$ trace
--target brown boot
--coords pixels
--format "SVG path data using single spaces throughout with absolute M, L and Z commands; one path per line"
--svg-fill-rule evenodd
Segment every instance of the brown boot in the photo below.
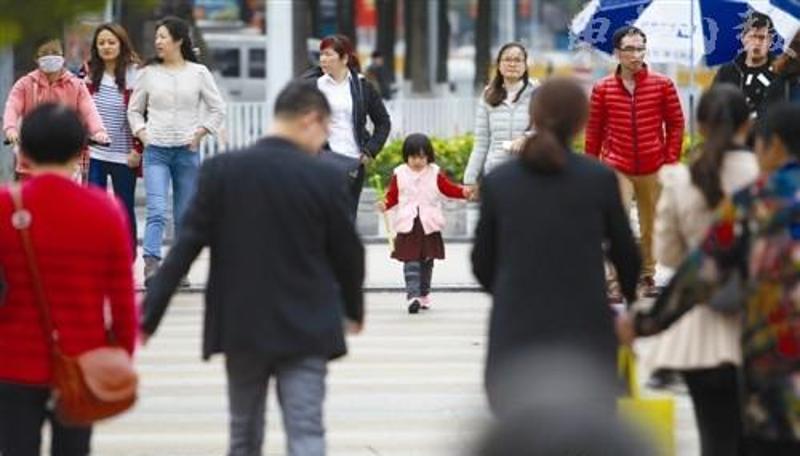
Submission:
M 145 287 L 147 287 L 152 277 L 157 271 L 160 265 L 160 260 L 157 258 L 149 256 L 144 256 L 144 281 Z

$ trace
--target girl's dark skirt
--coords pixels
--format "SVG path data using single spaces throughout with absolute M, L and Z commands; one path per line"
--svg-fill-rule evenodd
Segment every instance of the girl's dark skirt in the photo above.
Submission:
M 413 229 L 408 233 L 398 233 L 395 239 L 394 246 L 394 251 L 391 256 L 396 259 L 403 262 L 427 260 L 428 259 L 444 259 L 444 243 L 440 232 L 436 232 L 425 235 L 419 216 L 414 219 Z

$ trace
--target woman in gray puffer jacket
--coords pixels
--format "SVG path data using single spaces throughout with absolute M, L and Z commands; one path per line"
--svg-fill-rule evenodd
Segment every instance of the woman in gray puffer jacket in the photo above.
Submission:
M 477 108 L 474 144 L 464 176 L 464 185 L 476 185 L 480 177 L 506 161 L 512 156 L 512 142 L 523 137 L 530 124 L 528 110 L 530 99 L 539 85 L 538 81 L 528 78 L 527 53 L 522 43 L 510 42 L 501 47 L 496 60 L 496 73 L 482 96 Z

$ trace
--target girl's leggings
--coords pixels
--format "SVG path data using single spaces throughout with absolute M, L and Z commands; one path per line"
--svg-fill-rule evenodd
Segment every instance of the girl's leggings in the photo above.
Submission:
M 411 299 L 426 296 L 430 293 L 431 284 L 434 259 L 429 259 L 425 260 L 404 262 L 404 272 L 406 287 L 407 299 Z

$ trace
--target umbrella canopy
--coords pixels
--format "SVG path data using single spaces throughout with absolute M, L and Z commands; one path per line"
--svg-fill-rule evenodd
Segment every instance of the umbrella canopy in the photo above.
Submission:
M 571 31 L 575 38 L 609 54 L 613 52 L 612 36 L 617 29 L 626 25 L 633 25 L 643 30 L 648 38 L 648 61 L 655 63 L 676 63 L 692 66 L 704 60 L 708 67 L 732 60 L 742 50 L 741 35 L 743 23 L 752 11 L 757 11 L 771 16 L 777 35 L 772 50 L 778 52 L 782 49 L 784 39 L 790 39 L 800 26 L 800 2 L 796 0 L 593 0 L 572 20 Z

